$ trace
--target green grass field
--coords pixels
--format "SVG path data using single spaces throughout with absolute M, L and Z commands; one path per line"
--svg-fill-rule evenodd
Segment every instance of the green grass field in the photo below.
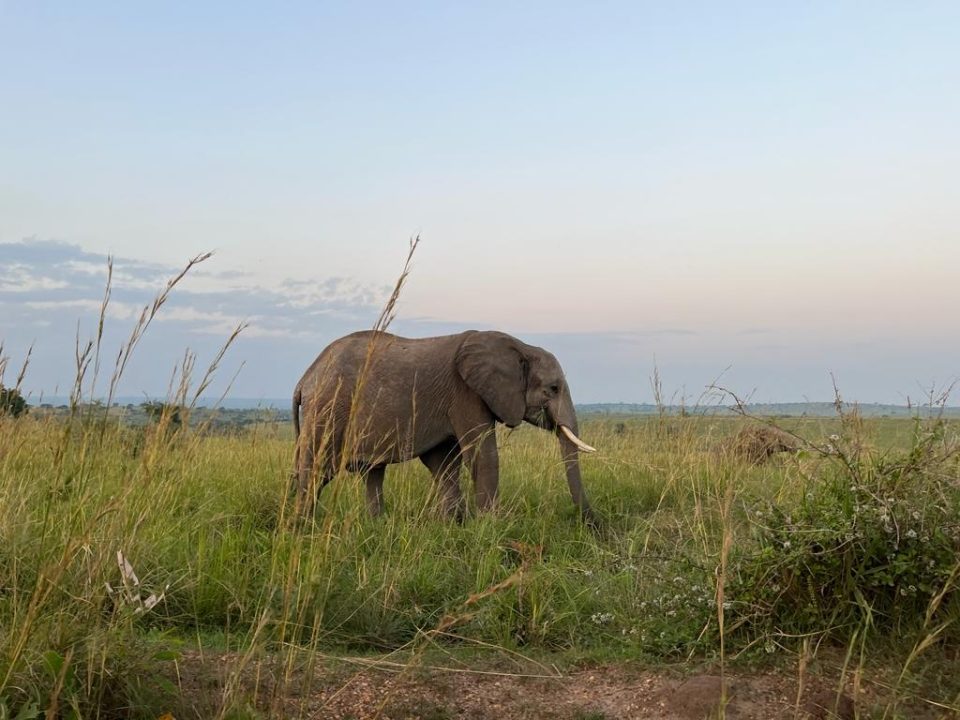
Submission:
M 958 709 L 960 495 L 959 424 L 946 421 L 860 420 L 855 413 L 839 419 L 790 419 L 781 425 L 835 455 L 808 448 L 755 465 L 729 451 L 729 438 L 750 420 L 711 416 L 583 419 L 582 436 L 601 451 L 583 459 L 584 484 L 606 521 L 600 535 L 580 523 L 567 493 L 556 442 L 549 434 L 527 427 L 501 434 L 501 498 L 499 512 L 454 524 L 436 516 L 428 471 L 417 462 L 389 468 L 385 489 L 388 512 L 378 520 L 366 517 L 360 480 L 347 474 L 327 487 L 312 522 L 296 524 L 287 495 L 293 448 L 290 428 L 269 424 L 231 435 L 127 427 L 115 420 L 0 417 L 0 718 L 52 710 L 54 717 L 153 717 L 177 707 L 179 666 L 191 652 L 220 653 L 238 678 L 255 658 L 274 657 L 277 683 L 322 656 L 366 656 L 411 665 L 428 656 L 471 665 L 548 661 L 563 666 L 636 662 L 655 667 L 688 662 L 787 668 L 832 651 L 849 672 L 883 672 L 889 679 L 883 717 L 911 717 L 900 708 L 918 697 Z M 227 683 L 210 696 L 210 713 L 226 716 L 257 705 L 245 683 Z M 140 580 L 124 580 L 116 556 L 121 550 Z

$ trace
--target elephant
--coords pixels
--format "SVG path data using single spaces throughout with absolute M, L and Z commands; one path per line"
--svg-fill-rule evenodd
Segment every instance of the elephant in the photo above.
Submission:
M 367 509 L 375 517 L 383 512 L 383 485 L 386 466 L 419 457 L 433 475 L 444 514 L 463 520 L 464 503 L 459 484 L 460 468 L 465 461 L 473 476 L 476 508 L 485 512 L 497 503 L 499 464 L 495 432 L 497 421 L 513 429 L 524 421 L 557 434 L 570 493 L 584 520 L 595 527 L 598 523 L 582 487 L 579 454 L 596 450 L 579 439 L 576 413 L 561 366 L 552 354 L 502 332 L 472 330 L 452 335 L 412 339 L 377 330 L 357 332 L 334 341 L 320 353 L 294 388 L 292 408 L 297 447 L 293 481 L 301 511 L 308 513 L 317 495 L 340 468 L 365 476 Z

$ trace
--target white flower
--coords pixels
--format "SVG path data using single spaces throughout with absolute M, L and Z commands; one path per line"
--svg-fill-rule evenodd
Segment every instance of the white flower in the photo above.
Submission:
M 906 537 L 911 539 L 915 539 L 917 538 L 917 534 L 915 530 L 911 529 L 905 533 Z

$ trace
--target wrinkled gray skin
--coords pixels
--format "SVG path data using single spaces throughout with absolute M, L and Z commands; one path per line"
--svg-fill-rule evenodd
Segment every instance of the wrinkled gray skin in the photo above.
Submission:
M 559 430 L 564 425 L 577 435 L 577 421 L 571 397 L 560 366 L 553 354 L 500 332 L 470 331 L 454 335 L 416 339 L 366 331 L 355 333 L 334 341 L 314 361 L 295 388 L 293 399 L 294 426 L 298 440 L 295 479 L 301 508 L 308 511 L 318 493 L 341 465 L 365 475 L 367 506 L 374 517 L 383 511 L 383 483 L 386 466 L 418 457 L 435 477 L 444 513 L 463 518 L 463 501 L 458 479 L 461 465 L 465 461 L 473 476 L 478 510 L 490 509 L 496 501 L 499 481 L 498 454 L 494 430 L 497 421 L 514 428 L 524 421 L 557 434 L 571 495 L 586 521 L 596 522 L 582 487 L 577 446 Z M 300 408 L 304 411 L 301 435 Z

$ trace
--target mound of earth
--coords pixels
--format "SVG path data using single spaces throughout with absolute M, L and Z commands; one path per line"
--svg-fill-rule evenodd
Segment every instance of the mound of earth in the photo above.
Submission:
M 785 433 L 775 428 L 767 426 L 751 426 L 741 430 L 730 440 L 729 449 L 735 455 L 752 464 L 761 464 L 777 453 L 797 451 L 798 447 L 796 440 Z

